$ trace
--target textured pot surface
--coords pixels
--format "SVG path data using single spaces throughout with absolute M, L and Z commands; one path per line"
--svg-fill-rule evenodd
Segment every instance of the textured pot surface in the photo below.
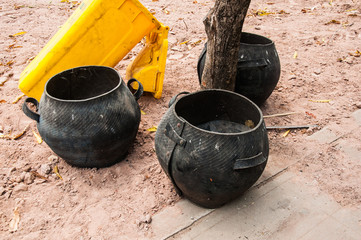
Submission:
M 266 166 L 269 150 L 267 134 L 261 111 L 256 105 L 246 98 L 238 94 L 222 90 L 206 90 L 184 96 L 175 102 L 168 110 L 159 124 L 155 139 L 156 154 L 162 167 L 179 191 L 196 204 L 209 208 L 218 207 L 238 197 L 256 182 Z M 250 121 L 254 126 L 249 127 L 244 124 Z
M 237 74 L 235 92 L 236 92 L 245 96 L 260 106 L 269 97 L 279 81 L 281 67 L 279 57 L 275 45 L 273 41 L 265 37 L 251 33 L 243 32 L 241 36 L 241 42 L 238 57 Z M 206 58 L 206 51 L 207 47 L 206 44 L 199 58 L 197 68 L 199 80 L 201 82 L 202 75 Z
M 135 138 L 140 122 L 140 110 L 137 101 L 116 71 L 112 68 L 100 66 L 86 66 L 68 70 L 54 76 L 47 82 L 44 93 L 40 101 L 38 113 L 39 117 L 37 125 L 40 135 L 53 151 L 70 164 L 79 167 L 104 167 L 109 166 L 121 160 L 127 153 Z

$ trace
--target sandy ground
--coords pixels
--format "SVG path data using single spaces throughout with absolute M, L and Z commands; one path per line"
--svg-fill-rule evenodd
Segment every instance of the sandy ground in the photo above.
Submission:
M 146 130 L 156 126 L 167 109 L 167 103 L 172 96 L 181 91 L 195 91 L 199 89 L 196 68 L 197 61 L 206 39 L 202 20 L 214 3 L 213 1 L 199 0 L 168 1 L 164 0 L 146 0 L 140 1 L 154 13 L 157 19 L 170 27 L 168 57 L 162 98 L 157 100 L 147 93 L 138 102 L 144 112 L 134 146 L 125 160 L 111 167 L 103 169 L 82 169 L 71 167 L 53 153 L 45 143 L 38 144 L 32 131 L 37 131 L 35 122 L 25 116 L 21 109 L 24 97 L 14 104 L 14 100 L 22 94 L 18 88 L 19 74 L 76 8 L 77 2 L 70 3 L 46 0 L 0 0 L 0 135 L 0 224 L 0 239 L 147 239 L 152 235 L 151 216 L 163 208 L 180 200 L 169 180 L 161 169 L 154 151 L 154 133 Z M 357 0 L 351 1 L 282 0 L 274 1 L 253 0 L 243 30 L 271 38 L 275 43 L 280 57 L 282 68 L 280 80 L 274 92 L 261 109 L 265 115 L 289 112 L 298 113 L 284 117 L 266 118 L 266 125 L 279 125 L 316 124 L 320 127 L 307 130 L 294 130 L 284 137 L 284 131 L 269 131 L 270 149 L 274 161 L 281 165 L 290 158 L 298 160 L 290 169 L 308 177 L 318 185 L 320 190 L 329 193 L 343 206 L 359 205 L 361 201 L 361 189 L 360 184 L 361 164 L 347 157 L 337 144 L 317 144 L 308 140 L 308 136 L 326 126 L 336 129 L 342 140 L 360 151 L 360 129 L 353 135 L 347 134 L 355 127 L 351 125 L 350 114 L 361 107 L 360 82 L 361 52 L 361 3 Z M 126 59 L 115 67 L 123 75 L 129 62 L 137 53 L 140 47 L 135 47 Z M 19 217 L 18 230 L 10 234 L 9 225 L 15 215 Z M 16 140 L 6 139 L 5 135 L 16 136 L 28 126 L 27 131 Z M 52 170 L 57 165 L 62 181 Z M 311 100 L 331 100 L 324 103 Z M 22 32 L 27 33 L 10 36 Z

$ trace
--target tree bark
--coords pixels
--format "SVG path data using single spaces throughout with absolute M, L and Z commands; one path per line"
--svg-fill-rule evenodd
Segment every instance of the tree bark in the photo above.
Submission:
M 216 0 L 215 5 L 207 15 L 203 22 L 204 24 L 208 39 L 207 46 L 206 60 L 202 76 L 202 88 L 210 89 L 208 88 L 224 89 L 234 91 L 237 70 L 238 52 L 239 51 L 242 28 L 251 0 Z

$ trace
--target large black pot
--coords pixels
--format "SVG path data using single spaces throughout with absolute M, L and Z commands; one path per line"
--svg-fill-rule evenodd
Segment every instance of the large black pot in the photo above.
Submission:
M 137 101 L 143 91 L 142 85 L 134 79 L 129 80 L 127 87 L 120 76 L 113 68 L 102 66 L 85 66 L 67 70 L 54 76 L 46 83 L 44 92 L 39 103 L 33 98 L 26 98 L 22 109 L 27 116 L 37 121 L 37 127 L 41 136 L 51 149 L 68 163 L 78 167 L 100 168 L 112 165 L 124 158 L 136 135 L 140 121 L 140 111 Z M 135 81 L 140 85 L 134 96 L 128 88 Z M 29 108 L 28 102 L 35 104 L 38 109 L 34 112 Z
M 243 96 L 233 92 L 213 89 L 201 91 L 187 95 L 177 100 L 175 96 L 171 101 L 170 106 L 159 124 L 155 139 L 155 147 L 157 156 L 161 166 L 175 186 L 179 193 L 183 193 L 188 199 L 201 206 L 209 208 L 218 207 L 238 197 L 254 184 L 263 172 L 268 158 L 269 150 L 267 132 L 260 109 L 252 102 Z
M 273 41 L 265 37 L 251 33 L 243 32 L 241 35 L 241 39 L 237 69 L 235 92 L 242 94 L 259 105 L 265 102 L 268 97 L 269 97 L 279 81 L 281 67 L 279 57 L 275 45 Z M 201 83 L 202 75 L 206 58 L 207 45 L 206 44 L 199 58 L 197 67 L 199 82 Z

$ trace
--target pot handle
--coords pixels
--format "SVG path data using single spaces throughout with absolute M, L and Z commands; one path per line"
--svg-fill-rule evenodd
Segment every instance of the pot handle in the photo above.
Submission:
M 237 68 L 245 69 L 248 68 L 255 68 L 257 67 L 262 68 L 268 66 L 268 63 L 266 59 L 264 58 L 259 58 L 261 59 L 246 60 L 238 61 L 237 66 Z
M 168 122 L 165 128 L 165 135 L 174 142 L 183 147 L 184 147 L 187 141 L 178 134 Z
M 262 151 L 254 156 L 248 158 L 238 159 L 235 162 L 233 168 L 235 170 L 240 170 L 249 168 L 257 166 L 265 162 L 266 160 L 265 156 L 264 158 Z
M 127 83 L 128 88 L 132 91 L 130 92 L 134 92 L 133 95 L 135 98 L 137 102 L 139 98 L 140 98 L 144 91 L 143 86 L 139 81 L 134 78 L 130 79 Z M 137 82 L 138 84 L 138 88 L 135 92 L 135 89 L 130 85 L 134 82 Z
M 25 114 L 25 115 L 34 120 L 38 122 L 39 122 L 40 116 L 38 113 L 33 111 L 29 108 L 27 103 L 33 103 L 36 107 L 36 111 L 38 111 L 39 106 L 39 102 L 34 98 L 28 97 L 30 98 L 26 98 L 23 104 L 22 109 Z
M 168 105 L 169 108 L 174 104 L 177 99 L 179 95 L 185 94 L 189 94 L 191 92 L 183 91 L 185 92 L 181 92 L 171 98 Z

